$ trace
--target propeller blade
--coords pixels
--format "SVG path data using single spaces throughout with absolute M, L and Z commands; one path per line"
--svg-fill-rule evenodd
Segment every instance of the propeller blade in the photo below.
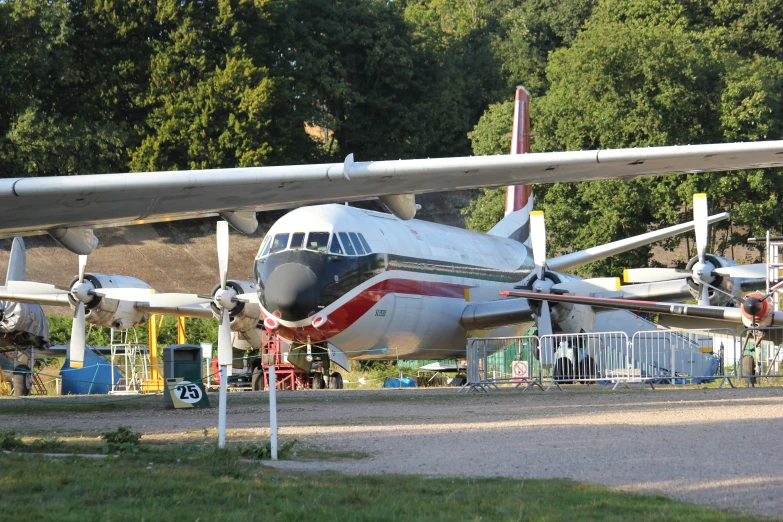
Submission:
M 241 302 L 250 303 L 260 304 L 259 298 L 257 293 L 250 293 L 246 294 L 240 294 L 235 296 L 234 298 L 237 302 Z
M 221 286 L 222 290 L 226 288 L 226 283 L 228 266 L 229 248 L 229 236 L 228 223 L 225 221 L 217 221 L 217 231 L 216 235 L 217 239 L 217 246 Z
M 552 327 L 551 316 L 549 304 L 547 301 L 542 301 L 540 307 L 540 313 L 537 322 L 538 333 L 539 337 L 546 335 L 552 335 L 553 332 Z
M 137 288 L 100 288 L 89 291 L 93 294 L 115 300 L 128 301 L 147 301 L 152 296 L 154 291 L 153 289 Z
M 708 240 L 708 216 L 707 195 L 703 193 L 693 195 L 693 211 L 694 217 L 695 233 L 699 262 L 704 264 L 705 260 L 706 251 Z
M 605 277 L 607 278 L 596 278 L 581 280 L 568 281 L 556 284 L 552 286 L 551 291 L 563 291 L 572 294 L 585 294 L 610 291 L 620 291 L 620 278 Z
M 623 279 L 625 283 L 649 283 L 674 280 L 693 276 L 692 271 L 669 268 L 637 268 L 635 269 L 625 269 L 623 272 Z
M 75 309 L 70 342 L 70 351 L 69 355 L 71 368 L 82 368 L 84 364 L 85 347 L 86 343 L 85 334 L 85 306 L 83 302 L 78 302 Z
M 767 275 L 767 265 L 762 263 L 758 263 L 756 264 L 722 267 L 714 269 L 712 273 L 719 275 L 734 278 L 757 279 L 764 279 Z
M 5 288 L 9 293 L 31 295 L 70 294 L 70 289 L 61 287 L 54 285 L 43 283 L 28 281 L 15 281 L 8 281 Z
M 709 295 L 709 288 L 703 282 L 699 282 L 699 298 L 698 302 L 699 306 L 710 306 Z
M 542 301 L 539 306 L 539 314 L 536 321 L 538 331 L 538 335 L 540 339 L 540 363 L 545 366 L 550 366 L 554 364 L 555 347 L 553 337 L 543 337 L 552 335 L 552 328 L 550 308 L 548 301 Z
M 229 312 L 226 308 L 222 308 L 218 334 L 218 364 L 222 366 L 231 366 L 233 355 L 232 349 L 231 330 Z
M 143 300 L 153 307 L 178 307 L 208 303 L 212 302 L 211 296 L 203 297 L 196 294 L 174 293 L 164 293 L 160 294 L 153 294 L 148 296 Z
M 534 261 L 536 268 L 536 275 L 542 280 L 547 259 L 546 244 L 546 235 L 544 215 L 543 211 L 534 211 L 530 213 L 530 235 Z
M 78 282 L 80 283 L 84 281 L 85 270 L 87 261 L 87 255 L 79 255 L 79 275 Z

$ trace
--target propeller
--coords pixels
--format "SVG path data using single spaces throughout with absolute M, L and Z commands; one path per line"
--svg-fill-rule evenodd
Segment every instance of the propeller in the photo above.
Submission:
M 535 267 L 534 272 L 537 278 L 535 286 L 535 291 L 549 291 L 549 288 L 544 288 L 546 282 L 544 278 L 545 274 L 547 254 L 546 247 L 546 235 L 544 211 L 534 211 L 530 213 L 530 236 Z M 548 301 L 542 301 L 539 308 L 538 316 L 536 321 L 539 336 L 549 335 L 553 334 L 550 308 Z
M 693 195 L 693 206 L 695 233 L 697 248 L 698 261 L 693 270 L 699 282 L 699 295 L 698 304 L 701 306 L 709 306 L 709 289 L 702 280 L 702 277 L 711 277 L 710 274 L 705 272 L 711 271 L 706 267 L 706 252 L 708 240 L 708 225 L 707 221 L 708 215 L 707 197 L 705 193 L 701 193 Z
M 685 278 L 692 278 L 694 282 L 698 284 L 698 305 L 703 306 L 710 306 L 709 289 L 716 276 L 749 279 L 761 279 L 766 277 L 766 264 L 743 265 L 722 267 L 716 267 L 707 259 L 708 233 L 708 212 L 707 195 L 703 193 L 693 195 L 693 205 L 694 223 L 697 253 L 697 258 L 691 270 L 666 268 L 648 268 L 628 269 L 624 271 L 623 278 L 626 283 L 653 283 Z
M 85 303 L 81 296 L 86 292 L 84 278 L 87 259 L 87 255 L 79 255 L 79 275 L 77 283 L 73 287 L 71 292 L 77 300 L 75 309 L 70 342 L 70 351 L 69 355 L 71 368 L 82 368 L 84 364 L 84 358 L 86 346 L 85 329 Z M 89 284 L 90 288 L 93 285 Z
M 228 222 L 218 220 L 216 238 L 220 277 L 220 287 L 214 295 L 214 302 L 220 311 L 218 338 L 218 365 L 231 367 L 233 355 L 232 348 L 230 316 L 230 309 L 237 305 L 232 300 L 235 292 L 226 287 L 229 251 L 229 239 Z

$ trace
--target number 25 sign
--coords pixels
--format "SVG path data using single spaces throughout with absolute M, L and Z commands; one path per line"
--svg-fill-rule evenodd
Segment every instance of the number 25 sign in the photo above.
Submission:
M 209 407 L 209 402 L 202 384 L 183 380 L 180 378 L 171 378 L 167 380 L 167 387 L 171 398 L 175 408 Z

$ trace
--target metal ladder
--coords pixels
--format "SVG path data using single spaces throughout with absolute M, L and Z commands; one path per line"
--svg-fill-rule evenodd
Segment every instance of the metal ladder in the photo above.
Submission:
M 770 231 L 766 232 L 766 254 L 767 274 L 766 293 L 769 293 L 771 287 L 780 280 L 783 275 L 783 263 L 781 259 L 781 247 L 783 247 L 783 236 L 771 236 Z M 772 296 L 772 303 L 775 311 L 780 311 L 780 290 L 776 290 Z
M 48 392 L 40 376 L 36 372 L 32 378 L 32 386 L 31 395 L 47 395 Z

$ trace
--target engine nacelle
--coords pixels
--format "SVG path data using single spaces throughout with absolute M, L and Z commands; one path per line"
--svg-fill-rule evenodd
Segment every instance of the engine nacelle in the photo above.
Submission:
M 133 302 L 117 300 L 95 295 L 89 301 L 85 302 L 85 321 L 93 325 L 118 329 L 125 329 L 141 325 L 148 321 L 150 315 L 136 309 Z M 151 289 L 150 285 L 134 277 L 91 273 L 85 275 L 84 282 L 90 284 L 94 289 L 121 288 Z M 69 298 L 72 308 L 76 308 L 77 300 L 71 295 Z M 79 278 L 74 278 L 70 286 L 76 284 Z
M 736 302 L 732 297 L 737 299 L 741 298 L 742 292 L 740 285 L 735 282 L 732 278 L 718 275 L 713 272 L 714 268 L 720 268 L 738 265 L 735 261 L 710 254 L 705 255 L 705 275 L 701 278 L 711 285 L 719 288 L 727 293 L 718 292 L 709 287 L 709 300 L 711 306 L 731 306 Z M 692 277 L 688 277 L 687 281 L 690 288 L 691 295 L 697 300 L 699 299 L 699 285 Z M 694 257 L 689 262 L 687 266 L 687 270 L 692 271 L 698 262 L 698 257 Z
M 240 302 L 235 302 L 235 306 L 229 310 L 230 323 L 232 331 L 239 332 L 245 332 L 256 329 L 261 317 L 260 307 L 257 304 L 251 303 Z M 227 289 L 232 290 L 238 295 L 245 294 L 257 294 L 257 285 L 253 282 L 234 280 L 228 280 L 226 283 Z M 220 314 L 216 305 L 212 303 L 213 314 L 217 320 Z M 220 288 L 219 284 L 213 288 L 212 293 L 213 297 Z
M 769 297 L 765 298 L 761 293 L 751 293 L 746 296 L 742 306 L 742 317 L 743 323 L 746 328 L 765 328 L 771 326 L 775 315 L 774 307 Z
M 572 281 L 576 281 L 582 279 L 578 277 L 546 270 L 543 281 L 538 282 L 538 278 L 534 273 L 524 284 L 525 287 L 533 288 L 544 293 L 550 293 L 552 285 Z M 551 319 L 553 324 L 558 324 L 568 319 L 573 309 L 576 305 L 565 303 L 549 303 Z M 531 307 L 538 313 L 538 307 L 535 303 L 531 303 Z

